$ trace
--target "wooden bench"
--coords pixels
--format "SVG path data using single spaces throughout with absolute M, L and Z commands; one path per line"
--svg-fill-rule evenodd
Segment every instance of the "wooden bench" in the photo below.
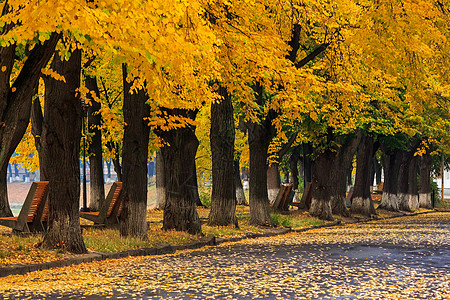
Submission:
M 291 184 L 283 184 L 280 188 L 279 192 L 274 203 L 273 203 L 272 207 L 277 210 L 287 211 L 289 209 L 289 205 L 292 203 L 294 194 L 293 189 L 293 185 Z
M 0 225 L 12 228 L 14 232 L 42 232 L 46 230 L 46 228 L 43 223 L 46 219 L 48 215 L 48 200 L 47 202 L 49 188 L 48 187 L 48 181 L 43 181 L 39 182 L 33 182 L 19 214 L 17 217 L 4 217 L 0 218 Z
M 115 182 L 111 187 L 104 204 L 101 208 L 99 212 L 80 212 L 80 216 L 83 218 L 94 222 L 95 225 L 109 225 L 118 224 L 119 220 L 118 221 L 122 208 L 121 196 L 122 194 L 122 182 Z

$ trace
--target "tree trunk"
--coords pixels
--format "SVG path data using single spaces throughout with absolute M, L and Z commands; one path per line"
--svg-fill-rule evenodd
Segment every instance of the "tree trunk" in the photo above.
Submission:
M 203 206 L 203 204 L 201 201 L 198 186 L 197 171 L 195 161 L 194 162 L 194 166 L 192 170 L 192 176 L 189 176 L 190 180 L 190 185 L 192 188 L 192 190 L 196 203 L 197 206 Z
M 337 137 L 334 136 L 330 129 L 328 141 L 337 140 L 341 146 L 336 149 L 327 149 L 315 158 L 312 180 L 312 192 L 310 214 L 325 220 L 332 220 L 332 213 L 347 216 L 348 213 L 345 202 L 346 194 L 346 175 L 353 158 L 355 152 L 360 139 L 359 132 L 356 138 L 350 135 Z
M 299 171 L 298 164 L 300 156 L 300 146 L 298 146 L 294 148 L 290 157 L 290 165 L 289 165 L 292 178 L 293 186 L 293 190 L 298 191 L 299 185 Z
M 15 55 L 15 45 L 0 48 L 0 64 L 5 70 L 0 73 L 0 171 L 0 176 L 4 176 L 5 178 L 0 179 L 0 216 L 5 217 L 12 216 L 8 201 L 7 189 L 5 184 L 7 180 L 7 173 L 2 171 L 7 169 L 9 161 L 17 146 L 20 142 L 27 129 L 30 119 L 32 101 L 32 97 L 35 91 L 41 73 L 41 69 L 46 66 L 52 55 L 59 38 L 59 34 L 53 33 L 48 40 L 41 44 L 38 43 L 30 52 L 19 74 L 11 85 L 11 73 L 14 65 Z M 4 31 L 8 30 L 9 25 L 5 25 Z
M 313 151 L 311 144 L 307 143 L 303 145 L 303 154 L 304 184 L 304 191 L 308 191 L 307 190 L 308 185 L 312 183 L 312 177 L 314 166 L 314 162 L 311 156 Z M 305 200 L 305 205 L 308 210 L 310 209 L 311 205 L 311 199 L 312 198 L 308 197 Z
M 120 161 L 120 153 L 119 146 L 114 142 L 110 141 L 106 143 L 106 146 L 110 152 L 113 152 L 114 150 L 114 156 L 112 159 L 114 170 L 116 173 L 118 182 L 122 182 L 122 167 Z
M 116 171 L 117 181 L 119 182 L 123 182 L 122 172 L 122 168 L 120 160 L 120 155 L 118 150 L 117 150 L 115 151 L 115 155 L 112 160 L 114 169 L 115 173 Z M 117 149 L 117 146 L 116 148 Z
M 366 216 L 370 216 L 376 213 L 371 197 L 370 187 L 373 181 L 373 177 L 370 176 L 371 172 L 371 167 L 373 155 L 373 145 L 374 141 L 372 136 L 364 135 L 361 140 L 358 150 L 357 155 L 357 166 L 355 184 L 353 194 L 353 198 L 351 208 L 351 212 L 361 214 Z
M 418 195 L 417 174 L 417 156 L 414 156 L 415 149 L 406 154 L 400 169 L 399 180 L 399 209 L 407 211 L 413 211 L 419 208 L 419 203 Z
M 166 193 L 164 183 L 164 161 L 162 155 L 160 151 L 159 150 L 156 154 L 156 209 L 163 210 L 166 202 L 165 197 Z
M 346 206 L 346 195 L 347 181 L 346 174 L 348 174 L 348 170 L 352 170 L 352 163 L 354 155 L 360 141 L 360 134 L 358 134 L 356 138 L 352 136 L 346 136 L 340 147 L 336 151 L 336 158 L 332 164 L 331 173 L 330 189 L 331 193 L 331 201 L 332 213 L 343 216 L 350 216 Z
M 272 122 L 277 115 L 276 111 L 270 110 L 264 118 L 260 117 L 260 122 L 256 123 L 252 122 L 247 123 L 250 163 L 249 161 L 250 170 L 249 193 L 250 215 L 250 225 L 272 226 L 273 222 L 270 215 L 270 205 L 268 196 L 267 179 L 268 164 L 267 162 L 269 145 L 276 132 L 276 130 Z M 264 105 L 263 86 L 258 83 L 252 87 L 255 93 L 255 99 L 257 104 L 261 107 Z
M 240 175 L 240 166 L 239 159 L 235 159 L 234 162 L 234 176 L 236 192 L 236 204 L 239 205 L 248 205 L 248 203 L 246 199 Z
M 382 170 L 383 170 L 382 166 L 376 157 L 374 155 L 373 159 L 374 163 L 375 177 L 375 182 L 378 188 L 381 185 L 382 181 Z
M 331 203 L 331 193 L 329 188 L 330 178 L 331 173 L 330 170 L 330 163 L 334 155 L 332 151 L 328 151 L 318 156 L 315 160 L 315 164 L 314 171 L 312 175 L 312 192 L 311 190 L 312 197 L 311 204 L 309 210 L 310 214 L 313 216 L 323 220 L 333 220 L 332 214 Z
M 274 162 L 273 161 L 269 167 L 268 165 L 267 176 L 267 186 L 269 203 L 273 204 L 275 201 L 279 192 L 281 185 L 281 181 L 279 167 L 279 163 Z
M 101 105 L 99 97 L 100 94 L 96 77 L 86 76 L 85 79 L 85 86 L 89 89 L 91 94 L 90 101 L 90 105 L 88 111 L 88 131 L 92 133 L 91 138 L 91 142 L 88 150 L 89 154 L 90 176 L 90 211 L 98 211 L 103 204 L 105 200 L 104 175 L 103 164 L 102 137 L 100 127 L 102 122 L 100 113 Z
M 432 165 L 432 159 L 431 155 L 428 151 L 427 153 L 420 157 L 419 162 L 420 178 L 419 201 L 419 206 L 425 208 L 432 209 L 431 192 L 431 186 L 430 182 Z
M 384 150 L 383 161 L 384 178 L 383 191 L 381 201 L 379 208 L 381 208 L 392 211 L 399 211 L 399 199 L 397 195 L 398 189 L 398 181 L 400 169 L 401 162 L 403 157 L 403 152 L 399 150 L 392 150 L 388 151 Z
M 249 192 L 250 214 L 250 224 L 255 225 L 274 225 L 270 215 L 270 209 L 267 186 L 267 169 L 268 171 L 267 156 L 268 148 L 271 138 L 270 134 L 264 125 L 251 123 L 247 126 L 249 127 L 248 132 L 250 159 L 250 171 Z
M 174 229 L 180 231 L 185 231 L 191 234 L 201 234 L 201 223 L 196 208 L 197 205 L 195 196 L 197 187 L 192 185 L 194 178 L 193 170 L 195 170 L 195 156 L 199 143 L 195 133 L 195 127 L 189 125 L 185 127 L 174 130 L 164 131 L 158 129 L 154 131 L 166 144 L 160 149 L 164 160 L 164 177 L 166 192 L 166 202 L 164 210 L 163 225 L 163 229 L 167 230 Z M 195 118 L 196 113 L 191 111 L 173 110 L 167 110 L 168 115 L 174 115 Z
M 3 217 L 8 217 L 13 216 L 13 214 L 10 208 L 7 196 L 7 165 L 2 167 L 0 170 L 0 191 L 4 191 L 5 192 L 0 193 L 0 216 Z
M 41 139 L 43 127 L 43 114 L 40 102 L 38 98 L 33 101 L 31 116 L 31 121 L 32 127 L 31 131 L 34 138 L 35 143 L 35 147 L 38 153 L 39 157 L 39 161 L 40 181 L 47 181 L 47 177 L 42 155 L 41 156 L 42 146 Z
M 49 209 L 48 231 L 44 238 L 43 244 L 44 248 L 62 248 L 75 253 L 83 253 L 87 252 L 82 236 L 80 224 L 79 210 L 80 192 L 80 163 L 79 159 L 80 149 L 82 114 L 81 102 L 77 90 L 80 86 L 81 64 L 81 50 L 75 50 L 68 61 L 62 61 L 56 51 L 51 65 L 51 69 L 64 76 L 66 82 L 60 81 L 53 78 L 47 78 L 45 93 L 46 98 L 42 137 L 42 149 L 43 161 L 46 169 L 49 182 L 49 193 L 48 197 Z
M 234 178 L 234 152 L 235 130 L 232 100 L 230 95 L 224 87 L 219 87 L 219 94 L 224 98 L 219 102 L 211 103 L 211 120 L 210 139 L 212 158 L 212 183 L 211 208 L 208 220 L 208 225 L 213 226 L 223 226 L 234 225 L 238 227 L 236 212 L 236 192 Z
M 144 89 L 140 89 L 131 93 L 131 88 L 134 81 L 127 80 L 127 67 L 124 63 L 122 66 L 123 76 L 123 87 L 124 95 L 123 108 L 125 128 L 124 133 L 122 157 L 123 175 L 122 210 L 120 217 L 120 234 L 124 237 L 130 236 L 142 239 L 147 239 L 147 224 L 146 220 L 147 204 L 147 171 L 148 149 L 150 128 L 147 124 L 147 119 L 150 114 L 150 107 L 146 104 L 148 97 Z

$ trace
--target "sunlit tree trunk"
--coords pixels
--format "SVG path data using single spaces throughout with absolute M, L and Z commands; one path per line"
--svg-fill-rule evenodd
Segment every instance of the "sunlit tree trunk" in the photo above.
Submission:
M 80 163 L 79 159 L 80 149 L 82 114 L 81 102 L 77 90 L 80 86 L 81 66 L 81 50 L 74 50 L 68 61 L 62 60 L 56 52 L 51 65 L 51 69 L 64 76 L 65 82 L 51 78 L 46 79 L 44 119 L 42 137 L 42 153 L 49 183 L 49 193 L 48 197 L 49 211 L 48 230 L 44 238 L 43 244 L 44 248 L 62 248 L 75 253 L 86 253 L 86 249 L 81 232 L 79 212 L 80 190 Z
M 185 127 L 174 130 L 164 131 L 158 129 L 154 131 L 166 144 L 160 149 L 164 160 L 164 177 L 166 192 L 166 202 L 164 210 L 163 223 L 163 229 L 167 230 L 174 229 L 180 231 L 185 231 L 191 234 L 197 234 L 201 233 L 201 223 L 196 209 L 197 205 L 196 192 L 197 186 L 193 186 L 194 177 L 193 170 L 195 170 L 195 157 L 199 143 L 195 133 L 195 127 L 189 125 Z M 175 115 L 188 117 L 194 120 L 197 112 L 181 110 L 166 110 L 169 115 Z
M 281 183 L 281 178 L 279 168 L 279 164 L 275 162 L 272 162 L 269 167 L 268 165 L 267 178 L 267 186 L 269 202 L 274 203 L 276 199 L 280 189 Z
M 100 127 L 102 122 L 100 113 L 101 105 L 99 97 L 100 94 L 96 77 L 86 76 L 85 79 L 85 86 L 89 89 L 91 94 L 90 101 L 90 105 L 88 111 L 88 130 L 91 134 L 91 140 L 88 151 L 90 155 L 89 157 L 90 173 L 90 211 L 98 211 L 103 204 L 105 200 L 104 175 L 103 164 L 102 137 Z
M 211 206 L 208 222 L 209 226 L 221 226 L 234 225 L 238 227 L 236 212 L 236 200 L 234 180 L 234 150 L 235 130 L 232 101 L 231 96 L 224 87 L 220 87 L 218 92 L 223 97 L 220 101 L 211 104 L 211 120 L 210 139 L 212 158 L 212 183 Z
M 164 183 L 164 161 L 162 155 L 160 151 L 159 150 L 156 154 L 156 209 L 163 210 L 165 205 L 165 197 L 166 195 Z
M 238 159 L 234 159 L 234 177 L 236 192 L 236 204 L 239 205 L 248 205 L 248 203 L 246 199 L 240 175 L 240 164 Z
M 358 213 L 363 215 L 370 216 L 376 213 L 371 197 L 370 187 L 373 181 L 373 177 L 370 177 L 372 161 L 374 144 L 373 137 L 368 135 L 364 135 L 361 140 L 357 154 L 357 159 L 356 176 L 353 194 L 353 198 L 351 208 L 351 213 Z

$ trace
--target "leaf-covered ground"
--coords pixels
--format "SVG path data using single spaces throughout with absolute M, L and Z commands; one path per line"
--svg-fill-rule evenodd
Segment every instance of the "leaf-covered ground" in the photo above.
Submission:
M 85 243 L 89 251 L 96 252 L 105 252 L 109 253 L 156 246 L 157 244 L 166 243 L 173 245 L 177 245 L 184 244 L 200 240 L 202 236 L 198 235 L 191 235 L 185 232 L 169 231 L 162 231 L 162 226 L 163 212 L 158 210 L 148 210 L 147 216 L 147 220 L 150 224 L 148 232 L 148 240 L 144 241 L 134 238 L 124 238 L 120 236 L 118 229 L 88 228 L 84 228 L 83 235 Z M 23 237 L 11 235 L 11 229 L 6 227 L 0 226 L 0 268 L 12 264 L 26 264 L 46 262 L 61 260 L 71 256 L 62 249 L 55 251 L 50 251 L 42 249 L 38 247 L 40 243 L 43 239 L 43 235 L 38 234 Z M 203 234 L 207 236 L 225 237 L 234 237 L 243 236 L 253 233 L 264 233 L 272 230 L 268 228 L 262 228 L 249 225 L 250 214 L 248 206 L 238 206 L 236 211 L 239 221 L 239 230 L 233 226 L 228 227 L 224 226 L 218 227 L 207 226 L 206 224 L 210 209 L 199 207 L 197 209 L 203 224 L 202 228 Z M 275 220 L 277 225 L 301 228 L 323 224 L 324 222 L 310 216 L 307 212 L 296 210 L 287 215 L 273 214 Z M 91 225 L 94 223 L 81 219 L 82 225 Z
M 82 298 L 93 299 L 116 298 L 195 299 L 415 299 L 450 299 L 450 213 L 434 213 L 428 214 L 331 228 L 317 229 L 301 233 L 292 233 L 276 237 L 247 240 L 236 243 L 224 243 L 217 247 L 210 247 L 157 257 L 138 257 L 104 261 L 57 269 L 30 273 L 26 275 L 0 278 L 0 293 L 4 299 L 27 298 Z

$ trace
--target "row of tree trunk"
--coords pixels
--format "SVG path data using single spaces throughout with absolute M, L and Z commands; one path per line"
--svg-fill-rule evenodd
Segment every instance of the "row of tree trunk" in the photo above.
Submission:
M 51 66 L 53 70 L 65 77 L 65 82 L 49 77 L 45 77 L 45 110 L 43 115 L 37 100 L 33 109 L 33 128 L 40 157 L 42 174 L 50 183 L 49 204 L 50 212 L 48 231 L 43 243 L 47 248 L 63 247 L 73 252 L 81 253 L 86 251 L 82 238 L 79 222 L 79 207 L 80 185 L 79 162 L 82 116 L 81 100 L 77 91 L 80 85 L 81 69 L 81 50 L 74 50 L 69 60 L 63 60 L 55 53 Z M 373 137 L 360 133 L 336 136 L 330 128 L 324 147 L 312 148 L 306 144 L 303 154 L 305 181 L 311 183 L 311 202 L 306 204 L 311 214 L 322 219 L 332 219 L 332 214 L 348 215 L 346 204 L 346 178 L 352 166 L 353 157 L 357 152 L 357 171 L 351 211 L 370 215 L 375 213 L 370 196 L 370 178 L 374 145 Z M 146 165 L 148 154 L 149 129 L 144 119 L 149 116 L 148 96 L 143 87 L 131 94 L 132 79 L 127 79 L 127 66 L 123 65 L 124 102 L 123 107 L 125 123 L 123 154 L 123 209 L 120 222 L 121 235 L 146 238 L 146 202 L 147 190 Z M 161 150 L 163 177 L 158 191 L 164 195 L 164 215 L 163 228 L 180 230 L 195 234 L 201 233 L 201 224 L 196 209 L 199 202 L 195 162 L 195 157 L 198 145 L 194 126 L 188 126 L 167 131 L 156 129 L 155 133 L 167 143 Z M 211 146 L 213 166 L 213 184 L 211 212 L 208 221 L 210 225 L 238 225 L 235 211 L 239 182 L 236 171 L 239 167 L 234 158 L 234 124 L 232 98 L 226 88 L 220 87 L 221 100 L 211 105 Z M 5 125 L 0 128 L 2 143 L 0 154 L 0 185 L 1 191 L 6 193 L 6 167 L 10 157 L 24 133 L 30 117 L 32 99 L 40 74 L 40 69 L 47 64 L 53 54 L 59 36 L 53 35 L 43 45 L 34 47 L 23 67 L 33 77 L 18 77 L 10 90 L 1 91 L 4 98 L 2 121 Z M 420 204 L 427 207 L 430 202 L 429 174 L 431 169 L 429 153 L 421 157 L 415 156 L 416 143 L 407 150 L 385 150 L 383 163 L 385 172 L 385 181 L 382 207 L 393 210 L 413 210 Z M 270 168 L 267 163 L 269 145 L 276 133 L 272 122 L 278 115 L 270 109 L 268 114 L 258 122 L 246 123 L 250 152 L 250 223 L 256 225 L 271 225 L 269 194 L 280 185 L 277 163 Z M 96 167 L 96 160 L 101 162 L 101 149 L 96 148 L 101 137 L 99 132 L 95 132 L 91 149 L 91 166 Z M 178 109 L 167 109 L 166 114 L 195 119 L 197 111 Z M 91 208 L 96 209 L 102 205 L 105 191 L 93 189 Z M 89 125 L 96 127 L 101 121 L 94 114 L 100 109 L 94 100 L 90 110 Z M 254 88 L 257 104 L 264 106 L 263 87 L 255 83 Z M 95 78 L 86 76 L 86 84 L 94 95 L 99 93 Z M 4 193 L 0 202 L 0 209 L 4 215 L 10 214 Z M 14 54 L 14 49 L 2 48 L 0 57 L 4 60 Z M 421 179 L 420 202 L 416 177 L 419 168 Z M 275 178 L 276 184 L 268 187 L 268 169 L 271 178 Z M 9 73 L 13 62 L 6 60 L 5 64 Z M 94 176 L 98 186 L 102 185 L 103 178 Z M 298 158 L 294 158 L 291 169 L 296 169 L 294 165 Z

